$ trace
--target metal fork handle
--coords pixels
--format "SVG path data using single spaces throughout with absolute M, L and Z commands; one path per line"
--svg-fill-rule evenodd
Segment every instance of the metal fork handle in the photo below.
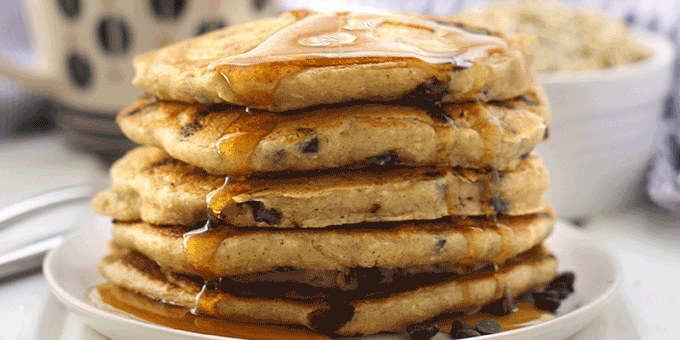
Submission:
M 23 200 L 0 209 L 0 230 L 7 228 L 15 221 L 31 214 L 77 201 L 91 199 L 102 186 L 94 184 L 86 184 L 60 188 Z M 51 234 L 37 240 L 22 245 L 0 254 L 0 282 L 6 279 L 21 273 L 39 268 L 46 253 L 51 249 L 61 244 L 70 231 L 66 230 Z
M 0 230 L 8 227 L 12 222 L 40 209 L 45 209 L 60 206 L 71 202 L 90 199 L 103 187 L 96 184 L 86 184 L 84 185 L 68 186 L 40 194 L 36 196 L 23 200 L 0 209 Z
M 0 255 L 0 282 L 6 279 L 28 271 L 40 268 L 44 257 L 48 251 L 62 243 L 69 231 L 62 231 L 33 242 Z

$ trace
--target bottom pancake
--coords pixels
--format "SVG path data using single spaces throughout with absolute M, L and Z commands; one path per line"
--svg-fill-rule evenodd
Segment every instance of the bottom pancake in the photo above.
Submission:
M 407 325 L 429 319 L 442 313 L 468 310 L 483 306 L 502 297 L 507 287 L 510 292 L 517 294 L 546 285 L 556 274 L 556 260 L 540 247 L 511 260 L 496 274 L 491 270 L 453 278 L 442 277 L 416 281 L 419 286 L 404 290 L 401 285 L 361 296 L 354 292 L 345 295 L 338 290 L 326 289 L 296 289 L 277 283 L 267 283 L 262 286 L 249 284 L 250 289 L 243 289 L 243 285 L 226 279 L 220 284 L 202 286 L 195 277 L 165 272 L 151 260 L 138 252 L 111 247 L 107 256 L 101 262 L 99 268 L 101 273 L 114 283 L 124 288 L 139 292 L 157 300 L 192 309 L 197 313 L 233 319 L 244 319 L 268 323 L 301 325 L 325 334 L 353 335 L 360 334 L 373 334 L 385 331 L 402 332 Z

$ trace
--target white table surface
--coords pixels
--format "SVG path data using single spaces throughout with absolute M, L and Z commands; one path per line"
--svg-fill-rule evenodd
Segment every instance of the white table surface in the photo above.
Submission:
M 646 202 L 638 202 L 637 206 L 623 208 L 591 219 L 583 226 L 583 232 L 607 247 L 619 260 L 623 269 L 623 281 L 619 294 L 590 326 L 574 336 L 572 340 L 599 339 L 680 339 L 680 308 L 679 304 L 680 270 L 680 216 L 654 207 Z M 71 150 L 57 133 L 37 137 L 0 140 L 0 207 L 48 190 L 72 184 L 102 181 L 108 181 L 105 168 L 93 157 Z M 105 338 L 85 326 L 62 306 L 51 294 L 45 280 L 38 271 L 9 281 L 0 282 L 0 339 L 41 339 L 105 340 Z M 0 250 L 30 235 L 34 237 L 46 232 L 78 225 L 78 216 L 71 211 L 67 214 L 51 213 L 49 219 L 32 218 L 16 225 L 10 230 L 0 230 Z M 78 204 L 75 209 L 88 209 L 87 204 Z

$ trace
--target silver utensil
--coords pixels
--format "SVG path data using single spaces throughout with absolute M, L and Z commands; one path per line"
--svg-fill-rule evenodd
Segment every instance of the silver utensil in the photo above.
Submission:
M 94 184 L 71 186 L 54 190 L 23 200 L 0 209 L 0 231 L 9 227 L 16 221 L 27 216 L 43 213 L 47 209 L 55 208 L 74 202 L 91 199 L 103 186 Z M 39 268 L 46 253 L 51 249 L 59 245 L 68 234 L 70 230 L 50 234 L 33 241 L 17 245 L 0 253 L 0 282 L 4 280 L 25 272 Z

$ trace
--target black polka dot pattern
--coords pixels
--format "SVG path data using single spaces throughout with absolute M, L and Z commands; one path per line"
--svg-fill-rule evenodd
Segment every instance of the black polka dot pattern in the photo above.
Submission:
M 69 19 L 74 19 L 78 17 L 81 11 L 80 0 L 57 0 L 58 7 L 60 8 L 62 13 Z
M 202 22 L 199 26 L 197 30 L 196 35 L 200 35 L 208 32 L 226 27 L 226 24 L 224 20 L 220 19 L 210 19 Z
M 269 1 L 270 0 L 252 0 L 252 4 L 255 9 L 259 12 L 263 11 L 266 6 L 268 5 Z
M 131 41 L 131 30 L 124 20 L 120 18 L 112 18 L 110 17 L 101 19 L 98 27 L 99 39 L 100 45 L 105 52 L 112 54 L 123 54 L 129 50 Z
M 164 19 L 175 19 L 179 17 L 182 13 L 186 6 L 187 1 L 181 0 L 151 0 L 150 3 L 153 12 L 156 17 Z
M 75 52 L 71 52 L 67 58 L 67 64 L 69 77 L 71 81 L 77 88 L 82 89 L 86 89 L 91 86 L 93 78 L 92 68 L 90 63 L 85 55 Z

